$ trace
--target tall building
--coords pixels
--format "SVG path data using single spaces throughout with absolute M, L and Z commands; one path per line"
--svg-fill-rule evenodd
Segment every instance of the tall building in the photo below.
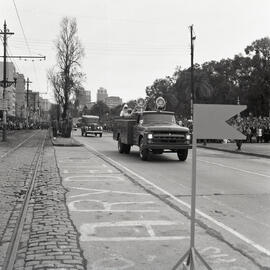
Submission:
M 17 73 L 16 90 L 16 100 L 15 113 L 16 117 L 22 118 L 26 118 L 26 108 L 25 89 L 25 79 L 23 74 L 21 74 Z
M 91 91 L 87 91 L 82 88 L 78 91 L 78 94 L 77 98 L 79 102 L 79 112 L 80 110 L 81 112 L 86 105 L 88 109 L 89 108 L 91 103 Z
M 14 83 L 7 87 L 6 88 L 5 94 L 5 98 L 7 101 L 7 116 L 15 116 L 15 112 L 16 92 L 15 85 Z M 6 65 L 6 80 L 12 82 L 13 82 L 16 77 L 16 70 L 14 64 L 11 62 L 7 62 Z M 0 81 L 4 80 L 3 79 L 3 62 L 0 62 Z M 2 101 L 3 95 L 3 87 L 0 86 L 0 98 Z
M 51 106 L 51 104 L 48 99 L 44 99 L 41 97 L 39 97 L 39 111 L 40 121 L 49 121 L 50 119 L 49 115 L 49 111 Z
M 122 99 L 120 97 L 116 96 L 110 96 L 105 99 L 105 103 L 109 108 L 113 108 L 117 106 L 122 104 Z
M 97 90 L 97 102 L 100 101 L 106 102 L 105 101 L 105 100 L 108 96 L 107 91 L 105 88 L 101 87 Z

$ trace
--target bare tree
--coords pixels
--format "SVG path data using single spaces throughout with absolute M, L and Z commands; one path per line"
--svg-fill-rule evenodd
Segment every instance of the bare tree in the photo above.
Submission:
M 62 118 L 65 119 L 67 118 L 67 113 L 70 102 L 72 95 L 75 95 L 76 90 L 80 87 L 84 76 L 80 70 L 81 66 L 81 61 L 84 55 L 84 50 L 78 37 L 78 32 L 76 20 L 75 18 L 64 17 L 61 23 L 60 27 L 61 27 L 59 36 L 55 43 L 56 48 L 57 52 L 57 61 L 55 66 L 48 71 L 48 78 L 53 88 L 56 101 L 62 108 Z

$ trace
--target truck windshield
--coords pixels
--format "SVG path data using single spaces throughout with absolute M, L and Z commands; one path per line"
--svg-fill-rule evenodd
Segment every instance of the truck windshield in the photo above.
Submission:
M 83 117 L 82 119 L 82 123 L 86 124 L 90 124 L 97 123 L 99 122 L 99 118 L 97 117 Z
M 143 123 L 145 124 L 154 123 L 152 122 L 159 123 L 176 123 L 175 116 L 172 114 L 164 114 L 161 113 L 157 114 L 144 114 L 143 117 Z

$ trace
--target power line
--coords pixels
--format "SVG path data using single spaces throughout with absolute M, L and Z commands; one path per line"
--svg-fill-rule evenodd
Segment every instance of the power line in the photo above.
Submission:
M 25 33 L 20 17 L 15 1 L 16 0 L 13 0 L 14 7 L 16 12 L 17 17 L 22 31 L 25 42 L 28 50 L 29 54 L 31 54 L 30 46 L 29 46 Z
M 13 0 L 14 7 L 16 12 L 17 17 L 22 31 L 25 42 L 28 50 L 29 54 L 32 54 L 31 51 L 29 44 L 27 40 L 25 32 L 22 24 L 18 10 L 16 5 L 15 0 Z M 39 78 L 38 80 L 37 72 L 34 62 L 32 63 L 33 65 L 35 76 L 35 77 L 40 88 Z
M 11 57 L 12 53 L 8 45 L 6 46 L 7 52 L 7 56 L 10 60 L 10 62 L 14 64 L 16 68 L 16 70 L 18 70 L 19 74 L 20 72 L 21 74 L 20 69 L 17 64 L 18 63 L 14 62 L 11 60 L 12 56 Z M 4 43 L 2 36 L 0 36 L 1 41 Z

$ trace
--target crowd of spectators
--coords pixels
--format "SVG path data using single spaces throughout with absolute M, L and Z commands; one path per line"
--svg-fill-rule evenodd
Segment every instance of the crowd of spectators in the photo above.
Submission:
M 9 130 L 13 130 L 30 129 L 37 129 L 42 128 L 40 129 L 47 128 L 48 128 L 48 124 L 45 120 L 46 123 L 42 122 L 37 122 L 29 121 L 28 126 L 27 123 L 25 120 L 16 120 L 7 119 L 6 125 L 6 129 Z M 0 131 L 2 128 L 2 119 L 0 119 Z
M 239 117 L 238 115 L 238 117 L 230 119 L 228 123 L 236 128 L 246 136 L 246 142 L 249 143 L 258 142 L 256 143 L 261 143 L 265 142 L 266 143 L 270 141 L 270 117 L 254 117 L 250 116 L 246 117 Z
M 252 117 L 254 116 L 243 117 L 237 116 L 227 121 L 228 124 L 236 128 L 237 129 L 246 136 L 246 138 L 245 142 L 250 143 L 255 143 L 253 142 L 262 143 L 266 143 L 270 142 L 270 117 Z M 180 124 L 189 128 L 192 133 L 192 120 L 184 119 L 182 119 Z M 222 140 L 207 140 L 207 142 L 222 142 Z

